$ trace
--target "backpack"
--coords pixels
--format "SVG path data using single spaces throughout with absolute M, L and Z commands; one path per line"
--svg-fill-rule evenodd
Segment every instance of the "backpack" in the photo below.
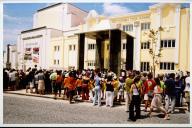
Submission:
M 58 75 L 56 81 L 56 83 L 62 83 L 63 80 L 62 76 Z

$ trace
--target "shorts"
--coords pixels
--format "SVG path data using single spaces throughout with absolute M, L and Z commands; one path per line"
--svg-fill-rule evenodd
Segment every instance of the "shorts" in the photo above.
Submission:
M 148 94 L 144 94 L 144 100 L 149 100 Z

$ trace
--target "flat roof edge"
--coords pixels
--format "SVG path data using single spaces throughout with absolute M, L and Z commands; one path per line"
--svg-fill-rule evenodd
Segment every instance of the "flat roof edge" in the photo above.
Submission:
M 48 28 L 45 26 L 41 27 L 35 28 L 34 29 L 30 29 L 22 31 L 21 32 L 21 33 L 25 33 L 38 30 Z
M 38 12 L 42 11 L 46 9 L 51 8 L 58 5 L 62 4 L 64 3 L 58 3 L 51 5 L 40 9 L 36 11 Z

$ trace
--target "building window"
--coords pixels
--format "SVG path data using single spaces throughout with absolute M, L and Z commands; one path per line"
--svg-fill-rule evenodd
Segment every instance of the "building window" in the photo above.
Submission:
M 129 24 L 127 25 L 123 25 L 123 31 L 133 31 L 133 24 Z
M 58 45 L 54 46 L 54 51 L 59 51 L 60 47 L 61 46 Z
M 95 44 L 88 44 L 88 50 L 94 50 L 95 48 Z
M 175 47 L 175 40 L 161 40 L 161 47 L 167 48 L 166 47 L 172 48 L 170 47 Z
M 76 47 L 74 44 L 73 46 L 74 52 Z
M 167 47 L 167 40 L 164 40 L 164 47 Z
M 141 30 L 146 30 L 150 29 L 150 23 L 149 22 L 147 23 L 141 23 Z
M 73 50 L 72 49 L 72 45 L 69 45 L 69 51 Z
M 163 40 L 161 40 L 161 49 L 163 46 Z
M 171 47 L 171 40 L 168 40 L 168 47 Z
M 54 64 L 56 64 L 56 60 L 54 60 Z
M 126 48 L 126 43 L 123 43 L 123 50 L 127 49 Z
M 59 60 L 57 60 L 57 64 L 59 65 Z
M 93 61 L 88 61 L 87 66 L 95 66 L 95 62 Z
M 140 70 L 143 71 L 149 71 L 149 62 L 141 62 Z
M 175 47 L 175 40 L 172 40 L 172 47 Z
M 141 45 L 141 49 L 149 49 L 150 47 L 150 42 L 142 42 Z
M 175 68 L 175 64 L 170 62 L 160 62 L 160 70 L 174 70 Z

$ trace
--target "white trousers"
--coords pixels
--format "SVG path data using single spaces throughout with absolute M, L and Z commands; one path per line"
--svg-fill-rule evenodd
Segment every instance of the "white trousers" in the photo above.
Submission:
M 130 93 L 126 92 L 126 98 L 125 96 L 126 101 L 125 106 L 125 111 L 129 111 L 129 106 L 131 99 L 131 97 Z
M 112 107 L 113 105 L 114 92 L 108 91 L 106 91 L 106 106 L 110 105 L 108 106 Z

